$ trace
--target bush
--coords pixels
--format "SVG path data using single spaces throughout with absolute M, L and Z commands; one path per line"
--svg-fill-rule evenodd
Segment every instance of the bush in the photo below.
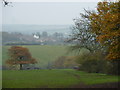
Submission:
M 104 73 L 104 66 L 106 65 L 104 60 L 96 60 L 92 59 L 94 60 L 89 60 L 84 62 L 81 66 L 81 69 L 88 72 L 99 73 Z
M 120 75 L 120 71 L 119 73 L 120 67 L 120 60 L 111 60 L 113 61 L 109 61 L 107 64 L 106 69 L 106 73 L 109 74 L 116 75 Z
M 54 61 L 53 65 L 55 69 L 56 68 L 62 68 L 60 69 L 65 68 L 73 68 L 73 67 L 78 65 L 75 61 L 75 56 L 60 56 L 62 57 L 58 57 L 58 59 Z
M 99 73 L 105 73 L 105 69 L 107 61 L 104 60 L 104 56 L 100 53 L 91 53 L 87 54 L 83 54 L 77 57 L 77 63 L 81 64 L 80 65 L 80 70 L 87 71 L 85 72 Z

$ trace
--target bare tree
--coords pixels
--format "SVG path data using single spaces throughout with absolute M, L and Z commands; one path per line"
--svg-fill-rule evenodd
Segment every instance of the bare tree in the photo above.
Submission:
M 71 27 L 72 31 L 71 35 L 70 36 L 67 40 L 67 42 L 71 42 L 70 43 L 72 42 L 73 45 L 69 48 L 72 50 L 76 50 L 80 51 L 82 49 L 80 48 L 85 48 L 89 50 L 91 52 L 96 52 L 97 50 L 101 50 L 103 48 L 100 44 L 96 39 L 96 34 L 93 34 L 91 31 L 90 21 L 89 18 L 90 12 L 86 10 L 85 11 L 86 13 L 85 14 L 81 13 L 80 12 L 80 16 L 81 17 L 74 19 L 74 26 Z

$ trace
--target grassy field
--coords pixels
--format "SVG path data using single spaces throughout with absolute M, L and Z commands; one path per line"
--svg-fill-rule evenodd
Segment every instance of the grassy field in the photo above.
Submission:
M 114 82 L 118 82 L 118 77 L 116 76 L 107 75 L 103 74 L 89 73 L 84 72 L 80 71 L 78 71 L 70 69 L 62 69 L 56 70 L 58 69 L 54 69 L 52 70 L 17 70 L 19 71 L 15 70 L 4 70 L 3 73 L 3 83 L 2 81 L 3 88 L 51 88 L 60 87 L 58 88 L 63 87 L 63 88 L 65 87 L 69 87 L 80 83 L 84 83 L 86 85 L 90 85 L 103 83 Z
M 113 76 L 102 74 L 92 73 L 88 73 L 80 71 L 76 71 L 71 69 L 57 69 L 47 70 L 44 69 L 40 70 L 3 70 L 2 75 L 3 75 L 2 80 L 3 78 L 2 82 L 3 88 L 43 88 L 41 87 L 46 88 L 65 87 L 70 87 L 76 85 L 80 83 L 82 83 L 86 85 L 92 85 L 101 83 L 116 82 L 118 81 L 118 77 L 117 76 Z M 28 46 L 23 46 L 29 49 L 33 57 L 37 59 L 38 61 L 38 62 L 37 66 L 42 67 L 43 67 L 47 66 L 48 62 L 50 62 L 55 61 L 58 57 L 62 56 L 75 55 L 75 53 L 67 54 L 68 48 L 67 46 L 45 46 L 32 45 Z M 9 47 L 10 49 L 10 46 L 3 46 L 2 49 L 3 49 L 2 53 L 3 65 L 5 65 L 5 61 L 6 61 L 8 57 L 7 52 Z
M 29 46 L 25 45 L 27 46 L 23 46 L 29 49 L 33 57 L 37 59 L 38 63 L 37 62 L 37 66 L 41 67 L 45 67 L 48 63 L 48 62 L 52 62 L 56 60 L 58 57 L 63 56 L 67 56 L 68 55 L 67 51 L 68 53 L 68 47 L 66 46 L 56 46 L 58 45 L 54 46 L 50 46 L 46 45 L 42 46 L 38 45 L 27 45 Z M 3 65 L 5 65 L 5 61 L 6 61 L 8 57 L 8 53 L 6 52 L 8 52 L 8 48 L 10 48 L 10 46 L 3 46 L 2 49 L 3 49 L 2 52 Z M 70 53 L 69 55 L 71 55 Z
M 2 70 L 0 70 L 0 88 L 2 88 Z

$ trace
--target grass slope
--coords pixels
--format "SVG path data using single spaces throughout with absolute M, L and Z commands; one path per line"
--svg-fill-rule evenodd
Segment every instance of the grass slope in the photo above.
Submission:
M 65 46 L 56 46 L 58 45 L 52 46 L 46 45 L 42 46 L 38 45 L 25 45 L 27 46 L 22 46 L 28 48 L 30 51 L 33 57 L 37 59 L 38 63 L 37 66 L 43 67 L 47 65 L 49 61 L 50 62 L 51 62 L 55 60 L 59 57 L 61 56 L 65 56 L 68 55 L 67 52 L 68 48 Z M 5 65 L 5 61 L 6 61 L 8 57 L 8 53 L 6 52 L 8 52 L 8 48 L 10 48 L 10 46 L 3 46 L 2 49 L 3 49 L 2 52 L 3 65 Z
M 21 70 L 16 71 L 18 70 L 4 70 L 3 73 L 3 84 L 2 82 L 3 88 L 57 88 L 55 87 L 60 88 L 68 87 L 81 83 L 83 83 L 87 85 L 91 85 L 95 84 L 111 82 L 118 82 L 118 77 L 116 76 L 107 75 L 103 74 L 89 73 L 84 72 L 80 71 L 76 71 L 71 69 L 55 69 L 51 70 L 28 70 L 24 71 L 26 70 L 19 71 Z

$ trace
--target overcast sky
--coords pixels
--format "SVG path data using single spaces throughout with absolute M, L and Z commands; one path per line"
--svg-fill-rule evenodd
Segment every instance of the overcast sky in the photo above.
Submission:
M 1 8 L 3 9 L 2 16 L 3 16 L 2 23 L 5 24 L 30 24 L 47 25 L 60 25 L 73 24 L 73 19 L 79 16 L 79 13 L 83 13 L 84 10 L 82 9 L 84 8 L 92 10 L 95 10 L 97 3 L 98 2 L 14 2 L 11 4 L 9 4 L 13 6 L 14 7 L 9 6 Z

